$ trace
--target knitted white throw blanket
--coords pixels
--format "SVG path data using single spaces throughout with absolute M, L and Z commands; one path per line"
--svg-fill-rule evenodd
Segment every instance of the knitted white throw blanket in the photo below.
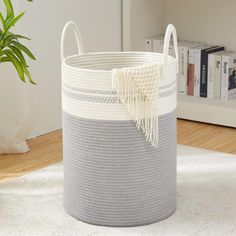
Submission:
M 126 107 L 132 116 L 135 122 L 138 129 L 142 129 L 145 135 L 147 141 L 149 141 L 154 147 L 158 147 L 158 106 L 159 80 L 162 76 L 162 65 L 156 64 L 144 64 L 144 65 L 132 67 L 127 67 L 119 69 L 112 69 L 112 86 L 117 92 L 118 96 L 121 101 Z

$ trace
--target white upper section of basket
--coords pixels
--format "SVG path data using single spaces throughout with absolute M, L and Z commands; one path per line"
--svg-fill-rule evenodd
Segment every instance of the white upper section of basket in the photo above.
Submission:
M 176 81 L 178 70 L 178 57 L 177 38 L 176 31 L 173 25 L 168 25 L 165 36 L 163 53 L 137 52 L 115 52 L 85 53 L 80 32 L 76 24 L 72 22 L 68 22 L 63 29 L 61 44 L 62 74 L 62 105 L 64 111 L 75 116 L 83 118 L 107 120 L 134 120 L 138 129 L 142 129 L 147 139 L 153 146 L 157 147 L 158 143 L 158 116 L 174 111 L 176 107 Z M 64 46 L 66 33 L 69 28 L 74 32 L 78 47 L 78 54 L 69 57 L 65 57 Z M 168 55 L 170 40 L 173 34 L 174 47 L 175 49 L 175 58 Z

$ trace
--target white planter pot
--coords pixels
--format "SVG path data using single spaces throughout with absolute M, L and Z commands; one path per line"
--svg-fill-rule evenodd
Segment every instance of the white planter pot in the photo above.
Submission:
M 29 88 L 27 83 L 23 83 L 20 79 L 14 67 L 11 63 L 2 63 L 0 66 L 0 153 L 23 153 L 29 150 L 27 145 L 25 141 L 27 135 L 29 123 Z

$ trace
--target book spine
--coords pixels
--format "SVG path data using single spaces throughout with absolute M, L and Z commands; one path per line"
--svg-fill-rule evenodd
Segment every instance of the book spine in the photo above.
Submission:
M 228 68 L 228 86 L 228 90 L 227 95 L 228 95 L 227 99 L 230 100 L 235 100 L 236 98 L 236 54 L 234 54 L 229 57 Z
M 214 79 L 215 75 L 215 56 L 214 54 L 210 54 L 208 58 L 208 79 L 207 94 L 207 98 L 213 98 L 214 96 L 214 89 L 215 77 Z
M 222 65 L 221 67 L 222 63 L 222 57 L 221 55 L 217 55 L 215 58 L 214 65 L 214 81 L 215 79 L 214 86 L 214 93 L 213 91 L 214 97 L 215 99 L 219 99 L 220 101 L 221 97 L 221 81 Z
M 194 96 L 195 96 L 199 97 L 200 95 L 200 65 L 201 61 L 200 54 L 201 56 L 201 52 L 198 48 L 198 50 L 195 50 L 195 59 L 194 74 L 194 78 L 195 76 L 194 81 L 195 79 L 194 84 L 195 82 Z
M 200 84 L 200 96 L 203 97 L 207 97 L 208 78 L 208 56 L 212 53 L 218 52 L 224 50 L 224 47 L 215 47 L 210 50 L 202 50 L 201 53 L 201 67 Z
M 186 47 L 179 47 L 179 70 L 178 87 L 178 94 L 181 95 L 187 95 L 187 85 L 188 61 L 188 51 Z
M 201 58 L 200 75 L 200 97 L 207 97 L 207 73 L 208 55 L 203 49 L 201 52 Z
M 194 79 L 194 59 L 195 55 L 194 54 L 194 50 L 190 49 L 188 55 L 188 79 L 187 77 L 188 85 L 188 95 L 193 96 L 194 96 L 194 82 L 195 84 Z
M 228 100 L 228 79 L 229 75 L 228 74 L 229 60 L 228 56 L 222 56 L 222 70 L 221 87 L 221 100 L 226 101 Z

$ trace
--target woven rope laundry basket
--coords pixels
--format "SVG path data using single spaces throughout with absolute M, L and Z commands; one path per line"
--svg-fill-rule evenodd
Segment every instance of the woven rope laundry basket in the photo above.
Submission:
M 176 205 L 176 79 L 178 59 L 177 41 L 175 27 L 168 25 L 165 37 L 163 54 L 146 52 L 118 52 L 84 53 L 81 37 L 77 27 L 73 22 L 69 22 L 65 25 L 62 35 L 61 51 L 62 59 L 62 96 L 63 130 L 64 180 L 64 206 L 67 213 L 77 219 L 91 224 L 111 226 L 135 226 L 153 223 L 166 218 L 175 212 Z M 119 100 L 116 92 L 111 85 L 111 69 L 141 65 L 147 63 L 159 63 L 163 65 L 163 78 L 160 82 L 159 91 L 158 119 L 159 133 L 158 148 L 153 147 L 145 138 L 142 131 L 138 129 L 126 108 Z M 78 46 L 78 54 L 68 57 L 64 57 L 64 46 L 65 36 L 68 29 L 72 30 L 75 34 Z M 175 50 L 175 58 L 168 55 L 169 46 L 171 35 L 173 35 Z

